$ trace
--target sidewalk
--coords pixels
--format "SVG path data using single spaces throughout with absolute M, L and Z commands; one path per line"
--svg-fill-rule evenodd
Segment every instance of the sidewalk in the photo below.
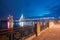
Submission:
M 55 28 L 53 25 L 53 27 L 46 30 L 41 33 L 40 36 L 37 37 L 32 40 L 60 40 L 60 25 L 55 25 Z

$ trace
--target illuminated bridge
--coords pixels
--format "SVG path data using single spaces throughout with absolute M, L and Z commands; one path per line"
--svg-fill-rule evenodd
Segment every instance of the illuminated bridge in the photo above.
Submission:
M 22 20 L 11 20 L 14 22 L 34 22 L 45 21 L 51 21 L 60 20 L 60 19 L 26 19 Z M 10 20 L 8 20 L 0 20 L 0 22 L 6 22 Z

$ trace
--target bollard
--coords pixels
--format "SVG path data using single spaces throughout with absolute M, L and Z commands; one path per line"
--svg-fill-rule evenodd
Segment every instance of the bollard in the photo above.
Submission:
M 35 24 L 35 29 L 34 29 L 37 37 L 38 36 L 40 35 L 40 23 L 36 23 L 38 24 Z
M 49 22 L 49 28 L 52 28 L 54 26 L 54 22 Z

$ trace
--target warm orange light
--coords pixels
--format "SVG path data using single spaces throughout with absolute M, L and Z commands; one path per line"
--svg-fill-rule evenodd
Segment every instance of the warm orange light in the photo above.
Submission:
M 10 21 L 7 22 L 7 26 L 9 30 L 10 28 Z M 10 17 L 8 17 L 8 19 L 9 21 Z
M 54 22 L 49 22 L 49 28 L 52 28 L 54 26 Z
M 7 23 L 8 26 L 8 30 L 10 27 L 10 22 L 8 22 L 8 25 Z

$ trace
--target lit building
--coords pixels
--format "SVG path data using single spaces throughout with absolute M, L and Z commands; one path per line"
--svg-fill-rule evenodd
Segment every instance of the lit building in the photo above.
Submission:
M 8 22 L 7 23 L 8 29 L 11 28 L 13 28 L 13 17 L 9 15 L 8 18 Z

